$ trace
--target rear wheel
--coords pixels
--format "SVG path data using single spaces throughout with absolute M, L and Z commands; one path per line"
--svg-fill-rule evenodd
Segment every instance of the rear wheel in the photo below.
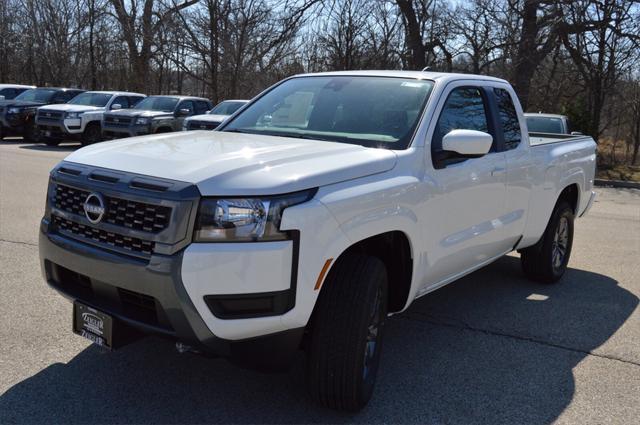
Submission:
M 89 123 L 83 132 L 81 144 L 84 146 L 96 143 L 102 141 L 101 126 L 97 123 Z
M 387 275 L 385 266 L 378 258 L 360 254 L 350 254 L 335 264 L 326 280 L 318 300 L 312 323 L 312 333 L 307 355 L 307 381 L 310 394 L 315 401 L 329 408 L 351 411 L 357 411 L 364 407 L 371 397 L 377 375 L 382 345 L 384 326 L 387 314 Z
M 572 247 L 574 224 L 574 213 L 570 205 L 565 201 L 560 201 L 556 207 L 541 239 L 537 244 L 521 251 L 521 263 L 523 271 L 528 278 L 545 283 L 555 283 L 562 277 L 566 270 L 570 256 Z

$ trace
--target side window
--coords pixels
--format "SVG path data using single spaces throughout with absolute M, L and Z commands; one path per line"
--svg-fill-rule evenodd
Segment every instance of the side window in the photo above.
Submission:
M 178 111 L 182 109 L 187 109 L 189 110 L 189 114 L 187 115 L 193 115 L 194 111 L 194 106 L 192 101 L 191 100 L 187 100 L 180 103 L 177 109 Z
M 11 88 L 8 88 L 0 90 L 0 95 L 4 96 L 7 100 L 13 99 L 16 95 L 16 93 L 15 93 L 17 90 Z
M 112 106 L 116 104 L 119 104 L 121 107 L 121 109 L 126 109 L 130 108 L 129 101 L 130 100 L 126 97 L 124 96 L 120 96 L 116 98 L 112 104 Z
M 489 133 L 489 129 L 485 101 L 480 89 L 476 87 L 460 87 L 454 89 L 449 95 L 438 119 L 432 140 L 432 152 L 442 151 L 442 138 L 451 131 L 458 129 L 475 130 Z
M 144 99 L 144 97 L 134 96 L 130 97 L 129 96 L 130 108 L 131 108 L 135 107 L 138 103 Z
M 195 113 L 199 115 L 208 113 L 209 107 L 209 106 L 207 102 L 203 101 L 196 101 L 195 104 L 196 104 L 196 108 Z
M 516 110 L 511 97 L 507 90 L 499 88 L 494 88 L 494 92 L 499 112 L 499 117 L 503 132 L 504 138 L 505 150 L 515 149 L 521 143 L 521 131 Z
M 61 104 L 66 103 L 74 97 L 75 97 L 75 93 L 72 95 L 72 92 L 65 91 L 61 91 L 61 92 L 56 93 L 52 99 L 52 103 Z

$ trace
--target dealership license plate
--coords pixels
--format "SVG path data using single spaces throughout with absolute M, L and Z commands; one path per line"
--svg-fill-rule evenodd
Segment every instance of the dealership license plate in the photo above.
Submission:
M 110 349 L 113 349 L 113 325 L 114 321 L 112 317 L 102 312 L 75 301 L 73 312 L 73 332 L 86 338 L 97 345 Z

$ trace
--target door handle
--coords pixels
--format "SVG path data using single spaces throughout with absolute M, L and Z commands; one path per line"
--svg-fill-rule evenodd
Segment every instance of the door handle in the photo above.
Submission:
M 503 174 L 506 172 L 506 168 L 504 167 L 496 167 L 491 171 L 491 175 L 494 176 L 498 176 Z

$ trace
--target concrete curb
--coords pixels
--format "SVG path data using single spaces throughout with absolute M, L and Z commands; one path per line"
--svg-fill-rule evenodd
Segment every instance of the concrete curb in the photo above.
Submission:
M 614 180 L 594 179 L 594 185 L 599 186 L 619 188 L 625 188 L 640 189 L 640 182 Z

